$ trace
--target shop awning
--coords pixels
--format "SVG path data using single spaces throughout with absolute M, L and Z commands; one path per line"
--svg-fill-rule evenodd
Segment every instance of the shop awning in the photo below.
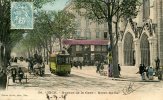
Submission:
M 68 45 L 108 45 L 108 42 L 110 41 L 106 40 L 63 40 L 63 44 Z

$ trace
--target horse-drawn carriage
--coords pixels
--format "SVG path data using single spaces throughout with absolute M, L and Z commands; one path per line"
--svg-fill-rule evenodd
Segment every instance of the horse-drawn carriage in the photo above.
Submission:
M 45 66 L 43 62 L 43 64 L 37 63 L 33 66 L 33 71 L 34 75 L 36 75 L 43 76 L 45 73 Z
M 34 73 L 32 74 L 42 76 L 45 74 L 45 65 L 42 60 L 42 57 L 38 55 L 34 55 L 34 58 L 32 58 L 32 57 L 27 60 L 29 64 L 28 66 L 28 70 L 30 74 Z
M 14 84 L 16 81 L 17 80 L 19 80 L 19 82 L 23 82 L 21 81 L 25 79 L 26 84 L 27 82 L 27 78 L 28 80 L 27 75 L 23 74 L 27 71 L 24 67 L 18 67 L 18 65 L 14 65 L 7 68 L 7 73 L 9 77 L 9 79 L 12 78 Z

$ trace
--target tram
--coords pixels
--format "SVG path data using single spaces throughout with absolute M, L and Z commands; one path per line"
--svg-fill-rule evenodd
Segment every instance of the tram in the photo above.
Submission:
M 66 52 L 61 51 L 63 52 L 54 53 L 56 54 L 51 54 L 49 58 L 49 65 L 51 73 L 53 73 L 57 75 L 66 75 L 70 74 L 71 70 L 70 57 L 70 55 L 65 53 Z

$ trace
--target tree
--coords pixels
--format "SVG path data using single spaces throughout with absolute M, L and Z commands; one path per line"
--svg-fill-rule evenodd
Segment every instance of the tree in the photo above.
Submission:
M 27 49 L 28 49 L 30 44 L 30 48 L 37 48 L 37 50 L 40 50 L 40 48 L 46 49 L 47 53 L 47 58 L 48 56 L 48 55 L 52 53 L 52 43 L 54 43 L 54 38 L 59 40 L 60 48 L 61 51 L 62 49 L 62 39 L 65 38 L 69 38 L 70 34 L 74 32 L 75 28 L 74 19 L 74 15 L 64 11 L 54 12 L 56 11 L 46 11 L 38 10 L 38 11 L 35 15 L 35 22 L 34 27 L 36 27 L 32 30 L 27 32 L 28 33 L 26 37 L 24 38 L 23 39 L 23 44 L 26 45 L 28 44 Z
M 86 11 L 85 10 L 84 15 L 88 17 L 88 18 L 93 20 L 96 21 L 101 22 L 99 23 L 107 22 L 108 28 L 109 37 L 111 50 L 112 59 L 113 69 L 113 76 L 115 77 L 119 77 L 118 65 L 117 48 L 118 37 L 119 35 L 117 30 L 115 34 L 112 33 L 112 30 L 113 18 L 116 18 L 116 25 L 118 25 L 118 23 L 119 19 L 123 17 L 124 18 L 130 18 L 137 15 L 138 11 L 137 7 L 141 5 L 140 4 L 139 0 L 73 0 L 76 9 L 79 13 L 84 14 L 80 12 L 83 7 Z
M 58 12 L 51 12 L 49 16 L 45 15 L 47 19 L 47 21 L 49 25 L 50 31 L 51 29 L 52 34 L 54 34 L 55 38 L 57 38 L 59 41 L 60 46 L 60 50 L 62 50 L 62 39 L 65 38 L 69 38 L 70 34 L 73 34 L 75 30 L 75 23 L 74 18 L 76 17 L 72 14 L 68 12 L 64 11 L 60 11 Z

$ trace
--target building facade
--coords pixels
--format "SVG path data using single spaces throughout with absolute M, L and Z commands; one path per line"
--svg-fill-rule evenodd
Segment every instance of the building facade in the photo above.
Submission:
M 92 21 L 86 17 L 81 14 L 80 14 L 74 10 L 73 9 L 73 5 L 72 1 L 64 10 L 68 11 L 74 14 L 75 16 L 76 27 L 76 31 L 72 38 L 73 39 L 63 40 L 63 45 L 68 48 L 69 53 L 71 54 L 73 62 L 74 61 L 80 61 L 84 63 L 85 64 L 89 65 L 93 65 L 95 61 L 104 61 L 104 59 L 107 63 L 106 59 L 108 52 L 107 47 L 108 49 L 108 42 L 107 23 L 101 24 Z M 85 11 L 82 8 L 81 13 Z
M 163 28 L 163 24 L 162 15 L 163 17 L 162 8 L 163 0 L 142 0 L 142 4 L 143 3 L 137 16 L 135 19 L 129 19 L 124 29 L 120 27 L 121 37 L 119 40 L 118 44 L 119 58 L 119 62 L 121 65 L 130 66 L 139 66 L 140 64 L 144 64 L 147 66 L 151 66 L 155 67 L 155 61 L 157 57 L 159 57 L 161 66 L 163 65 L 163 55 L 162 53 L 163 47 L 161 43 L 163 38 L 162 36 Z

